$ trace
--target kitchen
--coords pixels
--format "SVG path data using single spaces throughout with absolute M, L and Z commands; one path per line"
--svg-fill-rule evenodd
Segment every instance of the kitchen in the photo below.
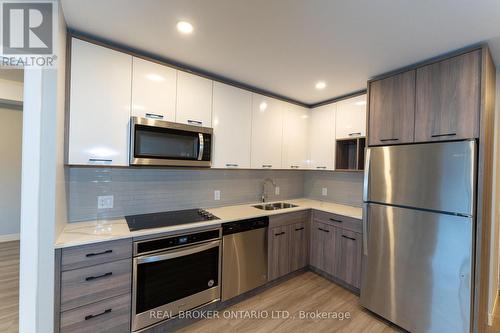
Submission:
M 144 3 L 103 1 L 97 14 L 93 4 L 67 0 L 60 4 L 58 91 L 58 134 L 56 208 L 57 221 L 52 243 L 53 269 L 53 332 L 175 332 L 233 331 L 497 332 L 495 300 L 498 293 L 497 170 L 499 40 L 482 34 L 446 44 L 454 32 L 438 48 L 422 41 L 426 48 L 393 56 L 361 73 L 345 73 L 341 67 L 354 68 L 353 52 L 341 55 L 329 72 L 308 63 L 294 72 L 283 52 L 283 63 L 264 54 L 243 56 L 240 43 L 231 62 L 230 49 L 221 42 L 236 37 L 211 21 L 232 9 L 241 21 L 240 34 L 253 14 L 259 13 L 271 26 L 279 4 L 177 3 L 158 2 Z M 296 3 L 320 21 L 322 9 L 330 13 L 350 9 L 339 5 Z M 20 332 L 25 331 L 29 313 L 23 313 L 23 256 L 23 225 L 21 220 L 21 283 Z M 146 22 L 149 15 L 162 21 L 142 25 L 134 22 L 135 34 L 123 24 L 134 19 Z M 278 45 L 293 45 L 294 37 L 277 43 L 278 30 L 265 39 Z M 267 76 L 261 75 L 270 63 L 277 67 Z M 295 32 L 310 44 L 315 40 L 304 37 L 302 27 Z M 118 18 L 109 23 L 105 18 L 115 11 Z M 284 20 L 293 27 L 293 10 Z M 424 10 L 420 5 L 408 5 L 416 12 Z M 162 39 L 171 41 L 172 45 L 153 42 Z

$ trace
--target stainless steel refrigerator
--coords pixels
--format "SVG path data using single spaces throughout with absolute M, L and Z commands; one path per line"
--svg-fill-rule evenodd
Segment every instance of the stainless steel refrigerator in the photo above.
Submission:
M 476 141 L 444 142 L 367 148 L 364 187 L 364 211 L 363 268 L 361 291 L 361 305 L 412 333 L 469 332 L 471 323 L 474 237 L 475 223 Z

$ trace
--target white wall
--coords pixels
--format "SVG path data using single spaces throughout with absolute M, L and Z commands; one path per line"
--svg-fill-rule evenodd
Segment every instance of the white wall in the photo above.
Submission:
M 21 191 L 21 163 L 22 141 L 22 129 L 23 115 L 22 111 L 13 109 L 0 108 L 0 155 L 2 159 L 2 163 L 0 163 L 0 241 L 6 241 L 18 239 L 20 227 Z
M 489 292 L 488 309 L 488 324 L 491 325 L 494 311 L 495 304 L 497 300 L 498 294 L 500 275 L 500 178 L 500 96 L 500 67 L 497 67 L 496 76 L 496 97 L 495 120 L 495 140 L 494 157 L 493 192 L 491 239 L 490 252 L 491 253 L 490 260 Z
M 64 48 L 66 27 L 62 18 L 62 11 L 59 4 L 59 21 L 56 44 L 57 44 L 57 69 L 25 69 L 24 97 L 22 194 L 21 199 L 21 249 L 20 280 L 19 333 L 49 333 L 54 331 L 54 238 L 64 222 L 59 219 L 65 219 L 65 200 L 59 202 L 60 198 L 65 196 L 61 188 L 64 176 L 61 157 L 63 141 L 58 141 L 62 138 L 64 107 L 64 87 L 63 79 L 65 47 Z

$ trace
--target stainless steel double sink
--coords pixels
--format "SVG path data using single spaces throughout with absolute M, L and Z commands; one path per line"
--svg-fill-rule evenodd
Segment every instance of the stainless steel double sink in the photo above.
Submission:
M 282 202 L 278 202 L 276 203 L 272 203 L 256 205 L 252 206 L 255 208 L 263 210 L 276 210 L 290 208 L 298 207 L 298 206 L 293 204 Z

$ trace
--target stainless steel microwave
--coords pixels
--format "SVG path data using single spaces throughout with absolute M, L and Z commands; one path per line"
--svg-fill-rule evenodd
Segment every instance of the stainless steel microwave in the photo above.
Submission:
M 136 117 L 131 117 L 130 136 L 130 165 L 157 166 L 180 166 L 203 167 L 210 167 L 211 163 L 212 137 L 213 129 L 199 126 L 188 125 L 159 120 Z

